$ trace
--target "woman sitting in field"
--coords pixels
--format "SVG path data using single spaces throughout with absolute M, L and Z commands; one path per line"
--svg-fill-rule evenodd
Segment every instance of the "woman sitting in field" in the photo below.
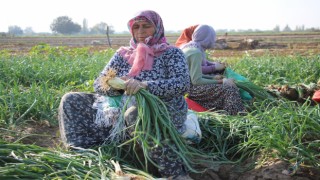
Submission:
M 216 35 L 214 30 L 211 26 L 205 25 L 198 25 L 193 34 L 192 35 L 192 40 L 189 42 L 181 46 L 182 49 L 187 59 L 190 75 L 191 82 L 191 86 L 188 94 L 188 98 L 196 102 L 205 108 L 215 111 L 222 110 L 230 115 L 237 115 L 238 113 L 245 112 L 245 108 L 242 102 L 240 95 L 239 90 L 235 84 L 233 79 L 216 79 L 215 76 L 204 75 L 201 70 L 201 64 L 206 58 L 206 50 L 214 47 L 215 43 Z
M 187 105 L 183 95 L 188 91 L 190 84 L 189 74 L 185 57 L 181 49 L 168 45 L 164 32 L 163 22 L 160 16 L 154 11 L 147 10 L 139 13 L 128 22 L 128 26 L 132 36 L 129 47 L 122 47 L 116 52 L 95 81 L 94 86 L 95 94 L 74 92 L 64 95 L 61 101 L 59 113 L 59 119 L 61 135 L 65 144 L 69 146 L 88 147 L 101 145 L 110 136 L 111 128 L 115 128 L 104 123 L 97 123 L 97 109 L 93 107 L 93 104 L 99 104 L 99 98 L 106 96 L 122 96 L 122 108 L 129 97 L 135 94 L 142 88 L 147 90 L 152 94 L 157 96 L 163 101 L 166 106 L 173 124 L 180 135 L 186 131 L 184 123 L 187 118 Z M 175 179 L 190 179 L 187 173 L 182 160 L 177 154 L 175 147 L 167 139 L 159 145 L 153 145 L 149 152 L 149 156 L 158 166 L 159 173 L 164 177 L 169 177 Z M 121 77 L 125 82 L 125 86 L 124 90 L 112 88 L 108 89 L 104 88 L 101 79 L 108 73 L 110 69 L 116 70 L 117 77 Z M 138 114 L 137 109 L 137 104 L 134 98 L 131 99 L 124 114 L 124 117 L 127 127 L 131 127 L 136 123 Z M 132 136 L 134 128 L 127 128 L 128 134 Z M 104 113 L 108 115 L 115 113 L 110 110 Z
M 214 62 L 208 61 L 207 58 L 203 58 L 202 64 L 202 73 L 205 74 L 215 74 L 223 72 L 226 67 L 224 63 Z M 184 45 L 192 40 L 192 36 L 194 32 L 194 31 L 198 26 L 199 25 L 194 25 L 187 28 L 185 28 L 177 40 L 175 44 L 175 46 L 180 48 Z

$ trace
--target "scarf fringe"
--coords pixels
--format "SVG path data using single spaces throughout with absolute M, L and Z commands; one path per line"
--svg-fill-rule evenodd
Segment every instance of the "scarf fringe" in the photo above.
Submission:
M 118 119 L 116 123 L 114 124 L 112 129 L 109 135 L 105 140 L 106 144 L 113 142 L 111 143 L 118 143 L 123 142 L 126 138 L 126 128 L 127 128 L 123 118 L 123 114 L 121 114 Z
M 100 95 L 98 95 L 96 100 L 93 105 L 93 109 L 97 109 L 96 116 L 94 122 L 97 126 L 102 127 L 108 128 L 111 127 L 110 133 L 107 138 L 106 136 L 105 143 L 106 144 L 116 142 L 118 143 L 123 141 L 126 137 L 126 127 L 124 119 L 124 115 L 122 111 L 123 106 L 120 102 L 122 98 L 116 97 L 112 97 Z

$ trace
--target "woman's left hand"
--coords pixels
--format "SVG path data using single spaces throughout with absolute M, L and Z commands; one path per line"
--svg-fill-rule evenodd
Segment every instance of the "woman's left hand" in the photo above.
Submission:
M 226 64 L 225 63 L 215 62 L 214 61 L 215 71 L 220 71 L 225 69 L 226 68 Z
M 213 79 L 217 80 L 221 80 L 225 77 L 222 75 L 214 75 Z
M 145 82 L 141 82 L 141 81 L 130 78 L 131 79 L 126 79 L 122 78 L 125 80 L 125 93 L 128 95 L 133 95 L 135 94 L 142 88 L 146 89 L 147 85 L 147 83 Z

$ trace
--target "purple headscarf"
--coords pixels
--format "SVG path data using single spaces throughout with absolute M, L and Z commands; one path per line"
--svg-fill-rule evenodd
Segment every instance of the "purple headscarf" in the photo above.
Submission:
M 129 29 L 132 36 L 130 43 L 130 47 L 121 47 L 118 51 L 123 58 L 128 61 L 128 63 L 132 65 L 132 67 L 129 72 L 128 76 L 137 76 L 143 70 L 151 70 L 152 68 L 154 58 L 162 54 L 169 46 L 166 39 L 164 35 L 164 29 L 162 20 L 158 13 L 154 11 L 150 10 L 146 10 L 137 13 L 127 24 Z M 136 21 L 141 19 L 145 19 L 153 24 L 155 28 L 155 32 L 153 36 L 146 38 L 145 43 L 138 43 L 135 39 L 132 31 L 132 27 Z
M 193 47 L 196 48 L 198 48 L 202 53 L 203 60 L 202 61 L 203 63 L 207 61 L 206 59 L 206 55 L 205 51 L 208 49 L 214 48 L 215 45 L 216 35 L 215 31 L 211 26 L 207 25 L 199 25 L 195 30 L 192 35 L 192 40 L 186 44 L 181 47 L 181 49 Z

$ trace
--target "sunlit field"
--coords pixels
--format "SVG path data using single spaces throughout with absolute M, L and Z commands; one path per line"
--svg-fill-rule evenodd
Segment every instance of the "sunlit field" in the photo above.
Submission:
M 16 50 L 2 49 L 0 53 L 0 126 L 1 137 L 0 141 L 0 179 L 111 179 L 121 175 L 116 173 L 114 161 L 118 161 L 125 176 L 144 178 L 149 179 L 155 176 L 145 163 L 138 160 L 134 153 L 135 149 L 129 143 L 125 146 L 117 147 L 117 145 L 95 147 L 91 149 L 69 150 L 64 148 L 59 140 L 57 112 L 61 97 L 66 93 L 72 91 L 93 92 L 93 82 L 103 68 L 115 52 L 116 48 L 103 48 L 93 51 L 91 46 L 76 47 L 56 46 L 42 43 L 20 53 Z M 218 57 L 227 51 L 217 50 L 208 52 L 208 56 L 212 59 L 225 62 L 236 72 L 244 76 L 252 82 L 268 91 L 275 98 L 262 100 L 256 99 L 249 102 L 245 102 L 248 112 L 247 116 L 228 116 L 215 113 L 198 113 L 203 136 L 202 141 L 198 144 L 192 146 L 201 151 L 215 156 L 215 167 L 209 167 L 219 174 L 219 167 L 230 165 L 237 167 L 230 174 L 240 174 L 271 161 L 281 161 L 287 165 L 281 174 L 292 177 L 297 175 L 314 179 L 319 175 L 320 163 L 320 106 L 307 97 L 300 101 L 291 100 L 271 91 L 270 87 L 280 87 L 284 86 L 297 87 L 302 84 L 311 88 L 320 89 L 320 56 L 318 52 L 311 49 L 305 50 L 301 54 L 301 49 L 295 53 L 276 53 L 272 50 L 261 50 L 258 57 L 253 50 L 231 51 L 237 55 Z M 57 138 L 53 140 L 38 134 L 36 130 L 31 133 L 24 130 L 33 126 L 42 128 L 53 127 L 57 134 Z M 38 144 L 36 139 L 43 139 L 47 142 Z M 202 173 L 193 171 L 195 179 Z M 295 50 L 294 46 L 291 41 L 291 50 Z M 316 50 L 320 45 L 315 45 Z M 28 141 L 31 137 L 33 141 Z

